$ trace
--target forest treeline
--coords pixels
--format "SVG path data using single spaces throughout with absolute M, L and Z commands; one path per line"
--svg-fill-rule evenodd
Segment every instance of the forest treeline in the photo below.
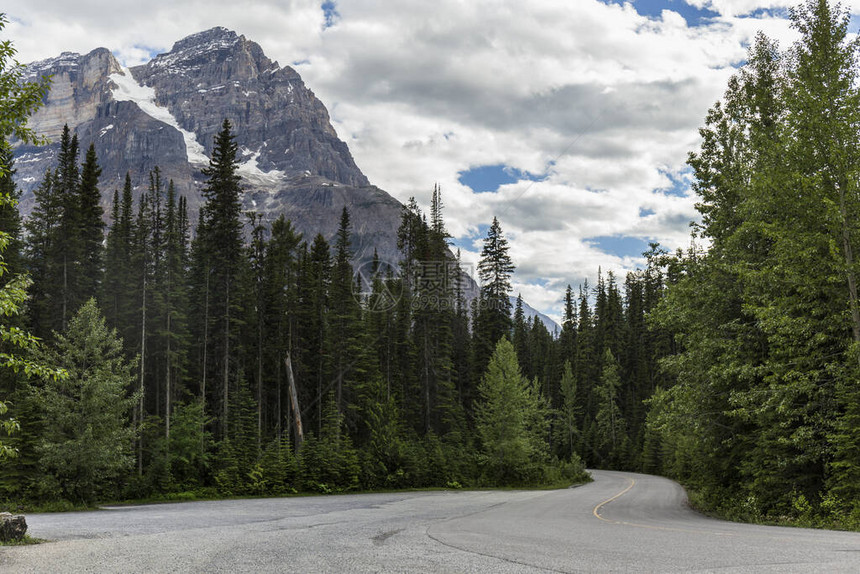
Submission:
M 441 192 L 435 188 L 429 215 L 412 200 L 404 207 L 398 232 L 399 262 L 374 260 L 353 266 L 350 213 L 344 208 L 335 238 L 304 237 L 283 217 L 265 224 L 257 213 L 241 213 L 241 183 L 229 121 L 216 138 L 197 222 L 189 221 L 187 203 L 156 168 L 146 182 L 127 181 L 115 194 L 107 227 L 99 203 L 99 162 L 91 146 L 81 162 L 76 135 L 64 131 L 57 166 L 44 175 L 31 217 L 22 225 L 12 201 L 0 209 L 5 236 L 3 356 L 14 358 L 0 379 L 10 437 L 2 445 L 18 452 L 0 467 L 0 498 L 90 501 L 123 497 L 260 494 L 431 486 L 533 485 L 581 480 L 583 465 L 666 474 L 685 483 L 699 507 L 747 520 L 786 520 L 855 528 L 860 526 L 860 321 L 855 254 L 860 244 L 860 98 L 856 41 L 848 39 L 849 14 L 823 0 L 810 0 L 791 12 L 800 40 L 785 51 L 761 34 L 701 130 L 702 146 L 689 157 L 700 216 L 690 248 L 670 254 L 653 243 L 641 268 L 622 278 L 599 272 L 596 284 L 566 289 L 561 330 L 551 334 L 540 320 L 524 318 L 522 301 L 510 304 L 512 263 L 499 221 L 494 219 L 484 240 L 478 272 L 481 293 L 469 301 L 459 256 L 450 250 Z M 8 145 L 0 168 L 3 197 L 17 198 Z
M 477 270 L 482 283 L 477 299 L 466 299 L 466 278 L 445 229 L 441 192 L 436 187 L 428 218 L 412 200 L 404 207 L 397 237 L 402 259 L 394 264 L 373 259 L 353 269 L 349 213 L 345 208 L 332 245 L 321 234 L 308 241 L 283 216 L 266 226 L 256 213 L 241 213 L 241 183 L 231 126 L 226 120 L 216 140 L 198 221 L 192 232 L 185 201 L 155 168 L 136 199 L 131 177 L 115 192 L 107 230 L 98 203 L 98 160 L 91 145 L 80 162 L 77 136 L 64 129 L 57 163 L 35 191 L 35 208 L 5 256 L 13 272 L 27 271 L 33 283 L 22 325 L 44 342 L 35 354 L 42 363 L 64 368 L 68 377 L 4 378 L 5 394 L 22 429 L 8 441 L 21 455 L 4 463 L 1 484 L 7 498 L 91 500 L 216 489 L 222 495 L 433 486 L 546 484 L 583 479 L 583 462 L 606 467 L 640 466 L 646 414 L 644 404 L 659 379 L 656 358 L 670 340 L 647 329 L 644 316 L 660 299 L 663 275 L 654 267 L 626 276 L 624 296 L 612 272 L 600 278 L 595 289 L 568 290 L 562 332 L 551 334 L 539 319 L 525 319 L 521 298 L 510 304 L 512 264 L 498 219 L 490 226 Z M 20 230 L 16 209 L 6 209 L 7 229 Z

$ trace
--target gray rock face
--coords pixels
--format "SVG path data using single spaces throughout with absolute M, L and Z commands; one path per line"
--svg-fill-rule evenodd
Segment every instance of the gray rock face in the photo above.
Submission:
M 52 87 L 44 107 L 32 117 L 29 125 L 55 143 L 41 147 L 18 145 L 15 151 L 16 182 L 22 191 L 20 208 L 25 218 L 33 209 L 33 191 L 43 179 L 45 171 L 55 165 L 59 137 L 66 122 L 78 136 L 82 152 L 93 142 L 102 168 L 100 187 L 107 219 L 114 190 L 121 189 L 127 171 L 131 176 L 137 197 L 148 186 L 149 171 L 157 165 L 166 179 L 172 179 L 179 193 L 187 197 L 191 221 L 196 221 L 204 178 L 199 170 L 207 165 L 215 136 L 225 118 L 231 121 L 240 151 L 244 210 L 260 212 L 268 222 L 284 213 L 310 242 L 318 231 L 330 239 L 336 231 L 342 208 L 347 206 L 352 216 L 356 262 L 371 258 L 375 247 L 383 260 L 395 263 L 400 259 L 395 240 L 402 204 L 385 192 L 370 185 L 331 125 L 327 111 L 294 70 L 269 60 L 258 45 L 224 28 L 215 28 L 178 41 L 169 52 L 131 70 L 124 70 L 107 49 L 99 48 L 85 55 L 70 53 L 28 65 L 28 77 L 52 76 Z
M 369 185 L 368 180 L 355 164 L 346 144 L 339 139 L 331 124 L 326 108 L 304 84 L 293 68 L 283 68 L 265 56 L 260 46 L 224 28 L 215 28 L 178 41 L 169 53 L 160 55 L 147 64 L 130 70 L 138 83 L 155 88 L 157 104 L 167 108 L 183 128 L 194 133 L 207 152 L 211 153 L 213 140 L 224 118 L 231 120 L 237 134 L 236 143 L 249 155 L 253 155 L 262 171 L 280 170 L 290 177 L 308 172 L 342 184 L 359 187 Z
M 48 75 L 52 76 L 52 86 L 44 106 L 37 111 L 29 120 L 30 127 L 52 140 L 59 140 L 64 124 L 74 127 L 94 117 L 100 105 L 112 99 L 108 76 L 121 70 L 120 66 L 108 49 L 98 48 L 84 56 L 66 51 L 59 57 L 29 64 L 26 75 L 31 79 Z
M 15 541 L 20 541 L 25 535 L 27 531 L 27 525 L 24 515 L 13 515 L 7 512 L 2 512 L 0 515 L 0 541 L 6 542 Z

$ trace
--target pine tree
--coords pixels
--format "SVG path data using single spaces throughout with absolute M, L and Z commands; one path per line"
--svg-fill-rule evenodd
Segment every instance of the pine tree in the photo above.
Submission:
M 574 362 L 576 353 L 576 332 L 578 320 L 574 295 L 572 287 L 568 284 L 565 291 L 564 306 L 561 329 L 559 336 L 560 349 L 563 361 L 569 361 Z
M 121 196 L 115 191 L 110 228 L 107 235 L 105 258 L 105 278 L 101 300 L 108 325 L 116 329 L 127 344 L 130 340 L 130 330 L 135 322 L 136 314 L 133 310 L 134 304 L 134 289 L 131 266 L 133 221 L 133 207 L 132 184 L 130 174 L 127 172 Z
M 57 175 L 55 183 L 60 211 L 57 240 L 55 246 L 55 251 L 50 258 L 56 261 L 55 268 L 57 275 L 54 279 L 60 293 L 53 311 L 52 329 L 65 332 L 68 320 L 76 310 L 78 270 L 82 249 L 80 233 L 81 214 L 78 192 L 80 184 L 80 172 L 78 164 L 79 146 L 77 135 L 70 135 L 69 125 L 64 125 L 58 160 Z
M 579 441 L 579 414 L 581 410 L 578 401 L 576 380 L 569 360 L 565 360 L 560 386 L 562 398 L 562 406 L 560 412 L 560 417 L 563 451 L 571 459 L 576 453 Z
M 286 421 L 292 420 L 292 416 L 284 417 L 290 410 L 287 394 L 283 391 L 287 376 L 284 370 L 284 360 L 288 353 L 296 357 L 294 338 L 298 340 L 297 308 L 298 304 L 299 246 L 303 236 L 294 229 L 291 222 L 280 216 L 271 226 L 271 237 L 266 247 L 264 263 L 264 286 L 265 306 L 268 311 L 264 317 L 264 329 L 268 343 L 265 347 L 266 370 L 270 377 L 274 377 L 275 396 L 274 401 L 275 410 L 273 414 L 276 436 L 280 439 L 284 431 L 289 434 L 289 425 Z
M 332 377 L 331 355 L 328 345 L 331 340 L 329 336 L 330 322 L 328 312 L 330 306 L 331 260 L 329 243 L 319 233 L 315 238 L 309 252 L 305 252 L 301 262 L 301 276 L 299 288 L 299 298 L 303 302 L 298 319 L 301 338 L 300 351 L 301 370 L 298 379 L 306 382 L 299 397 L 304 409 L 315 408 L 317 435 L 321 431 L 323 420 L 323 405 Z M 314 427 L 309 424 L 309 429 Z
M 534 376 L 534 371 L 531 365 L 530 350 L 530 327 L 527 323 L 524 313 L 522 295 L 518 294 L 514 308 L 512 336 L 512 342 L 517 352 L 518 361 L 522 369 L 526 376 Z
M 626 426 L 619 403 L 622 384 L 619 372 L 620 368 L 611 350 L 607 348 L 604 353 L 603 360 L 603 371 L 599 384 L 595 390 L 598 400 L 598 406 L 595 420 L 597 427 L 596 447 L 604 458 L 604 464 L 617 465 L 623 460 L 623 447 L 627 438 Z
M 162 312 L 160 337 L 163 341 L 165 390 L 164 408 L 165 438 L 169 446 L 173 402 L 175 397 L 180 396 L 180 386 L 185 374 L 185 363 L 188 344 L 187 325 L 187 295 L 185 284 L 188 232 L 184 212 L 184 198 L 180 197 L 178 204 L 172 179 L 168 185 L 165 221 L 163 275 L 159 295 Z
M 229 121 L 225 119 L 220 132 L 216 135 L 210 165 L 202 171 L 207 178 L 203 191 L 205 202 L 201 209 L 201 223 L 198 227 L 198 248 L 194 254 L 198 259 L 197 266 L 205 277 L 204 282 L 208 284 L 207 297 L 209 310 L 206 314 L 208 337 L 207 346 L 218 359 L 213 365 L 212 374 L 220 387 L 220 424 L 222 436 L 226 434 L 229 411 L 229 393 L 231 377 L 236 375 L 230 363 L 235 363 L 235 349 L 236 325 L 241 314 L 240 299 L 237 292 L 244 262 L 242 233 L 240 196 L 242 191 L 238 174 L 237 148 Z
M 512 325 L 511 316 L 511 306 L 509 295 L 511 288 L 510 277 L 514 270 L 514 266 L 508 253 L 509 248 L 507 240 L 503 235 L 498 219 L 494 217 L 483 245 L 478 270 L 481 283 L 480 306 L 476 315 L 475 367 L 481 371 L 485 368 L 496 344 L 502 338 L 510 335 Z
M 104 235 L 103 210 L 100 204 L 101 194 L 98 188 L 98 180 L 101 174 L 94 146 L 92 143 L 87 150 L 84 163 L 81 169 L 80 186 L 78 192 L 78 198 L 80 246 L 77 289 L 78 297 L 82 300 L 86 300 L 99 294 L 103 269 L 102 262 Z
M 331 275 L 330 326 L 332 365 L 334 372 L 335 394 L 335 403 L 339 412 L 345 415 L 348 403 L 354 400 L 352 385 L 356 384 L 355 377 L 355 370 L 363 352 L 358 345 L 360 327 L 360 309 L 354 295 L 351 241 L 351 224 L 348 210 L 344 207 L 342 211 L 334 247 L 334 258 Z M 354 428 L 355 422 L 347 417 L 348 425 Z

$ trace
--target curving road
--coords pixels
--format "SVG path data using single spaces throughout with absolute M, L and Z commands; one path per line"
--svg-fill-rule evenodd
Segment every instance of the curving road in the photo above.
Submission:
M 183 503 L 109 508 L 99 512 L 29 515 L 30 535 L 54 541 L 36 546 L 0 548 L 0 572 L 125 572 L 679 572 L 860 572 L 860 534 L 734 524 L 705 517 L 688 509 L 683 489 L 674 482 L 654 476 L 605 471 L 591 471 L 596 481 L 578 488 L 555 491 L 493 491 L 401 493 Z

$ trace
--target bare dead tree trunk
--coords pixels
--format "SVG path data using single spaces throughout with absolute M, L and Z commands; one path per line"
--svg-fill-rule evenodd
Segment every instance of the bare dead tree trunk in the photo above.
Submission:
M 303 430 L 296 386 L 292 369 L 290 353 L 288 351 L 285 358 L 285 364 L 287 376 L 290 388 L 290 396 L 296 432 L 296 452 L 300 449 L 303 442 Z

